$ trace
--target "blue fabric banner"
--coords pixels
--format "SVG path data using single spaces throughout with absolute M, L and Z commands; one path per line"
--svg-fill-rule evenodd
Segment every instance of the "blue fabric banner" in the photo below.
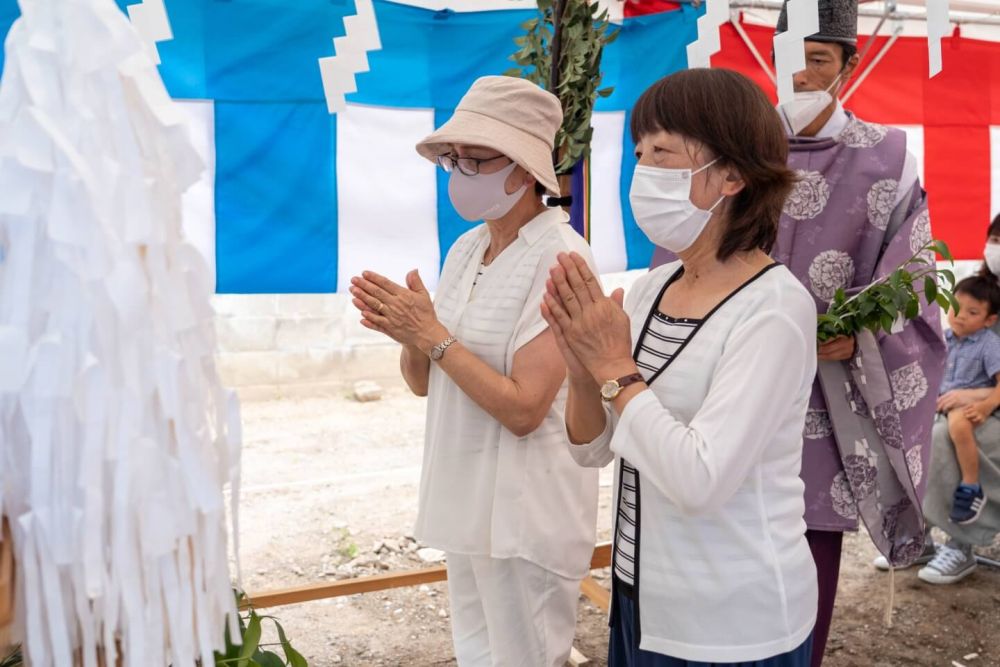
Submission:
M 173 98 L 215 100 L 216 209 L 216 262 L 219 292 L 311 292 L 344 289 L 337 282 L 338 193 L 336 167 L 336 118 L 327 114 L 317 60 L 334 54 L 333 39 L 344 34 L 343 17 L 356 13 L 354 0 L 164 0 L 175 39 L 158 44 L 163 80 Z M 533 11 L 435 12 L 384 0 L 374 0 L 382 49 L 368 54 L 370 71 L 357 76 L 358 91 L 346 97 L 350 103 L 404 109 L 433 109 L 435 124 L 440 126 L 476 77 L 502 73 L 512 67 L 513 39 L 524 32 L 520 24 L 537 14 Z M 614 86 L 614 94 L 597 102 L 597 111 L 628 111 L 645 88 L 659 78 L 686 66 L 685 46 L 696 37 L 696 17 L 703 11 L 686 6 L 680 11 L 625 19 L 621 34 L 603 56 L 604 86 Z M 634 224 L 627 201 L 635 157 L 626 124 L 619 180 L 628 268 L 647 267 L 653 248 Z M 438 237 L 442 259 L 453 241 L 469 227 L 448 205 L 446 176 L 438 174 Z M 18 15 L 17 0 L 0 0 L 0 38 Z M 121 9 L 137 0 L 115 0 Z M 594 169 L 592 179 L 602 179 L 602 173 Z
M 328 115 L 325 102 L 261 104 L 217 101 L 215 106 L 216 146 L 216 208 L 218 221 L 216 239 L 218 293 L 288 293 L 337 291 L 337 189 L 334 157 L 336 153 L 336 116 Z

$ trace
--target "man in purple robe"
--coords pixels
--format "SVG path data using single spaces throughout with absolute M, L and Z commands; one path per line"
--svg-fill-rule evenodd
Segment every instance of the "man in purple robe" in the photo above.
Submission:
M 909 565 L 927 548 L 921 506 L 931 447 L 932 424 L 945 356 L 938 306 L 931 305 L 893 335 L 864 333 L 819 344 L 820 366 L 805 424 L 802 478 L 805 483 L 807 536 L 817 565 L 820 593 L 812 666 L 819 667 L 825 649 L 837 587 L 843 532 L 857 530 L 860 518 L 880 552 L 895 566 Z M 820 0 L 820 32 L 805 39 L 807 69 L 794 74 L 796 101 L 778 108 L 789 135 L 789 163 L 800 179 L 786 203 L 773 256 L 788 267 L 815 297 L 818 312 L 825 312 L 840 287 L 850 295 L 893 272 L 932 239 L 926 197 L 918 179 L 916 159 L 907 150 L 904 131 L 861 121 L 841 106 L 837 98 L 857 66 L 857 0 Z M 670 258 L 659 248 L 652 263 L 655 267 Z M 787 24 L 784 8 L 776 31 L 783 32 Z

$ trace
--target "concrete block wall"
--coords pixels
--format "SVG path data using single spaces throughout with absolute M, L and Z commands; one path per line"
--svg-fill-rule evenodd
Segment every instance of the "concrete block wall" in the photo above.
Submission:
M 283 294 L 279 295 L 218 295 L 213 298 L 216 315 L 220 370 L 225 384 L 238 390 L 242 398 L 250 400 L 350 392 L 354 382 L 361 380 L 374 380 L 384 385 L 402 383 L 398 367 L 399 346 L 384 336 L 363 328 L 359 323 L 359 315 L 345 294 Z M 620 286 L 628 290 L 644 270 L 602 275 L 602 282 L 607 292 Z M 954 269 L 959 279 L 979 269 L 979 262 L 957 262 Z
M 350 392 L 357 380 L 373 380 L 385 386 L 402 384 L 398 365 L 399 345 L 384 336 L 360 326 L 359 315 L 346 294 L 279 294 L 275 295 L 216 295 L 213 299 L 216 316 L 219 368 L 225 385 L 236 389 L 243 400 L 265 400 L 288 397 L 303 397 Z M 643 271 L 602 275 L 605 288 L 628 287 Z
M 365 379 L 391 383 L 401 381 L 398 369 L 398 345 L 384 336 L 365 329 L 358 322 L 359 317 L 347 296 L 336 294 L 283 294 L 279 295 L 216 295 L 213 299 L 219 350 L 218 360 L 223 382 L 237 390 L 244 399 L 265 399 L 300 395 L 305 396 L 348 391 L 355 381 Z

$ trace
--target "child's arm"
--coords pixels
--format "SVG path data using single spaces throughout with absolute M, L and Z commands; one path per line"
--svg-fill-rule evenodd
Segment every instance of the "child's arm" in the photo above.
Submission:
M 947 392 L 939 396 L 937 404 L 937 411 L 943 413 L 947 413 L 953 410 L 965 407 L 979 401 L 984 400 L 989 397 L 994 390 L 987 387 L 988 388 L 968 389 L 955 389 Z
M 969 405 L 964 408 L 964 415 L 974 424 L 980 424 L 996 410 L 1000 407 L 1000 372 L 995 377 L 997 384 L 986 398 L 975 402 Z

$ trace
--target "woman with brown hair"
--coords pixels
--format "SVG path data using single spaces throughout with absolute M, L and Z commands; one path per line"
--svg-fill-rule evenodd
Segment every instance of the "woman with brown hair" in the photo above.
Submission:
M 785 165 L 787 146 L 779 118 L 761 91 L 744 76 L 725 70 L 694 69 L 668 76 L 643 93 L 632 113 L 631 128 L 638 159 L 629 199 L 638 225 L 654 243 L 675 252 L 680 260 L 654 269 L 635 283 L 623 308 L 621 290 L 607 297 L 581 257 L 563 254 L 553 268 L 543 311 L 567 364 L 570 381 L 566 417 L 571 453 L 580 465 L 598 467 L 617 461 L 610 666 L 649 667 L 721 664 L 794 667 L 808 664 L 817 598 L 815 567 L 805 538 L 803 486 L 800 476 L 803 425 L 816 365 L 816 309 L 799 280 L 767 255 L 776 237 L 779 214 L 794 177 Z

